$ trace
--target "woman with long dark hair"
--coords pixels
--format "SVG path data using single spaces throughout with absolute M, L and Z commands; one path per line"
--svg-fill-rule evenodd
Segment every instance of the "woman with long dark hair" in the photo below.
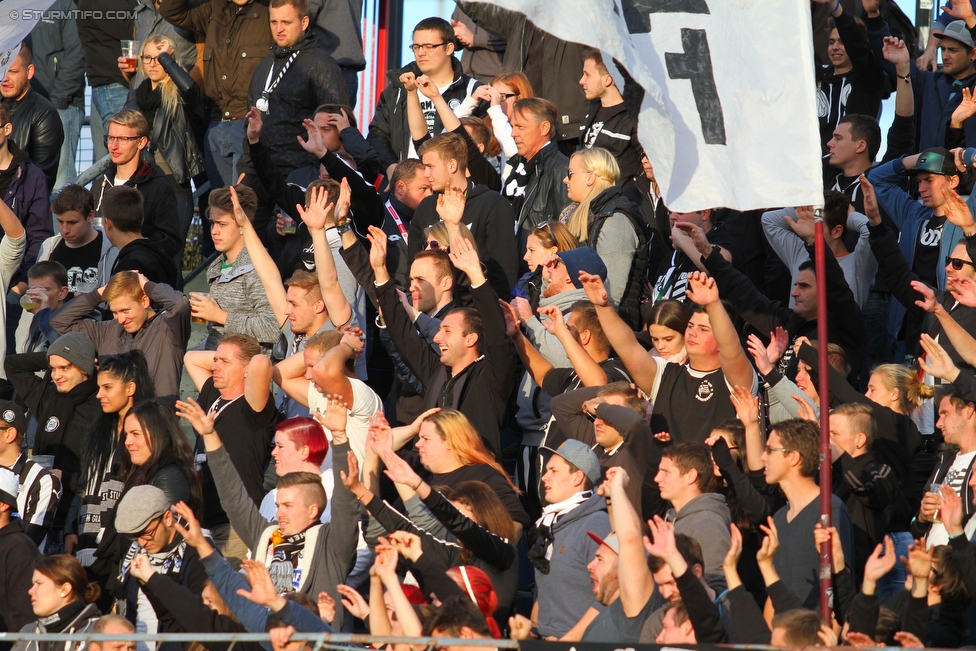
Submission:
M 134 405 L 124 420 L 124 451 L 121 456 L 120 474 L 127 490 L 137 485 L 151 484 L 163 490 L 170 503 L 185 502 L 195 511 L 202 506 L 202 490 L 200 480 L 193 464 L 192 450 L 175 414 L 171 408 L 155 400 L 148 400 Z
M 75 496 L 76 503 L 69 514 L 69 530 L 65 537 L 66 552 L 75 554 L 84 567 L 92 565 L 94 552 L 106 530 L 103 515 L 113 509 L 124 487 L 119 471 L 123 426 L 126 415 L 135 404 L 155 397 L 155 387 L 142 351 L 135 350 L 125 353 L 101 358 L 97 377 L 98 389 L 97 397 L 103 411 L 90 431 L 82 458 L 81 488 Z
M 100 589 L 97 584 L 89 582 L 85 569 L 74 557 L 64 554 L 48 556 L 38 556 L 35 561 L 31 587 L 29 593 L 32 609 L 38 620 L 24 627 L 20 632 L 41 634 L 50 633 L 90 633 L 101 613 L 94 603 L 100 595 Z M 70 651 L 75 648 L 76 642 L 42 642 L 21 640 L 13 647 L 14 651 Z

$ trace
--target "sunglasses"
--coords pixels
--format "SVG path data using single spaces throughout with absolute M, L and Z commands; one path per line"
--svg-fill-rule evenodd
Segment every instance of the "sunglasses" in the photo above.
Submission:
M 946 256 L 945 261 L 945 266 L 951 266 L 953 270 L 959 271 L 963 269 L 964 265 L 976 268 L 973 262 L 949 256 Z
M 427 240 L 425 243 L 425 249 L 433 250 L 437 250 L 441 249 L 440 243 L 435 240 Z

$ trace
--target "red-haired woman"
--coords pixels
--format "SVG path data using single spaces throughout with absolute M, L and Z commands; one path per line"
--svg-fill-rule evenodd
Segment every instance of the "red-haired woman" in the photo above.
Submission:
M 328 441 L 321 425 L 312 418 L 299 416 L 287 419 L 277 425 L 271 455 L 275 462 L 275 472 L 278 477 L 294 472 L 307 472 L 321 476 L 324 489 L 330 501 L 321 515 L 321 521 L 325 523 L 331 520 L 331 500 L 334 488 L 334 477 L 331 467 L 324 471 L 321 467 L 327 456 L 329 449 Z M 278 489 L 272 489 L 264 498 L 260 506 L 261 514 L 271 522 L 276 516 L 275 500 Z

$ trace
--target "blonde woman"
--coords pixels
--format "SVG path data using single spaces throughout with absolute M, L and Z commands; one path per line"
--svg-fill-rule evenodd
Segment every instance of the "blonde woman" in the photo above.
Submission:
M 153 161 L 166 175 L 176 189 L 177 209 L 179 217 L 180 252 L 177 258 L 178 268 L 181 268 L 182 250 L 193 213 L 193 201 L 190 181 L 204 170 L 204 159 L 194 137 L 194 131 L 202 131 L 202 116 L 197 109 L 201 106 L 200 88 L 174 58 L 176 45 L 169 36 L 157 34 L 148 38 L 143 45 L 138 64 L 140 72 L 146 77 L 136 90 L 135 98 L 138 109 L 146 118 L 149 124 L 150 145 Z
M 608 151 L 601 148 L 593 148 L 575 152 L 570 159 L 568 172 L 564 180 L 571 203 L 563 212 L 560 219 L 581 243 L 595 250 L 607 266 L 608 289 L 621 317 L 635 330 L 640 324 L 640 298 L 647 265 L 646 241 L 640 221 L 638 208 L 624 196 L 616 185 L 620 173 L 616 158 Z

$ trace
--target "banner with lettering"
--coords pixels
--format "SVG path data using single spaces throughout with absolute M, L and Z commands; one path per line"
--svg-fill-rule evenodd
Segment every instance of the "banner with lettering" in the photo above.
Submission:
M 601 49 L 606 63 L 615 58 L 645 91 L 639 118 L 639 139 L 648 154 L 668 208 L 682 212 L 721 207 L 746 210 L 788 205 L 819 205 L 823 202 L 820 138 L 816 111 L 814 65 L 809 1 L 800 0 L 488 0 L 491 4 L 526 15 L 535 25 L 561 39 Z M 623 83 L 613 64 L 608 66 L 622 89 Z
M 45 11 L 53 4 L 54 0 L 3 0 L 0 4 L 0 80 L 5 75 L 13 60 L 19 52 L 20 44 L 33 29 Z

